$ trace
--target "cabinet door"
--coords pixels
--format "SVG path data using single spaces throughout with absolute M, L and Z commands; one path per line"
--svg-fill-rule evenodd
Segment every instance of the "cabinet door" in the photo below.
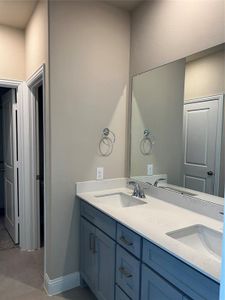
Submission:
M 96 257 L 94 249 L 95 245 L 94 246 L 95 238 L 95 232 L 96 230 L 94 226 L 89 223 L 89 222 L 82 218 L 81 219 L 81 274 L 83 278 L 89 286 L 90 288 L 94 290 L 96 285 L 97 265 L 96 261 Z
M 141 296 L 141 300 L 183 300 L 183 296 L 176 288 L 171 285 L 164 279 L 158 275 L 150 269 L 144 265 L 142 265 L 142 283 Z
M 114 296 L 115 274 L 115 242 L 110 238 L 102 232 L 96 228 L 96 243 L 95 248 L 97 259 L 97 285 L 96 290 L 97 294 L 97 298 L 101 300 L 114 300 Z

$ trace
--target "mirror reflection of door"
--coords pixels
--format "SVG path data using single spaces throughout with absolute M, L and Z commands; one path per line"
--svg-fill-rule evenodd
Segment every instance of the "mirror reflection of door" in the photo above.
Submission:
M 217 195 L 219 190 L 216 190 L 216 186 L 218 178 L 216 172 L 220 172 L 216 168 L 216 160 L 219 160 L 220 165 L 220 157 L 217 157 L 216 148 L 218 144 L 221 144 L 221 138 L 218 142 L 218 131 L 220 127 L 218 123 L 219 109 L 219 100 L 213 100 L 215 97 L 208 98 L 208 101 L 201 101 L 205 99 L 199 99 L 195 101 L 185 102 L 184 109 L 184 176 L 183 181 L 184 187 L 198 191 Z M 219 136 L 221 137 L 221 131 Z

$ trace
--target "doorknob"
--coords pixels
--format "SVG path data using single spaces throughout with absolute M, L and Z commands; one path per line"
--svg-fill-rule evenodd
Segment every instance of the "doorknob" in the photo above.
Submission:
M 213 171 L 208 171 L 207 173 L 209 176 L 213 176 L 214 175 Z

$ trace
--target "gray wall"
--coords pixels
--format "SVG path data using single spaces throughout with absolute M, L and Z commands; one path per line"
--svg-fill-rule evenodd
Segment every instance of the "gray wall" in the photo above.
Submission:
M 186 63 L 185 74 L 185 94 L 184 99 L 187 100 L 195 98 L 205 97 L 224 93 L 224 51 L 222 46 L 220 50 L 212 53 L 190 61 Z
M 139 73 L 161 65 L 184 57 L 224 42 L 225 41 L 224 30 L 225 27 L 224 22 L 224 0 L 215 0 L 217 1 L 207 0 L 203 1 L 199 0 L 174 0 L 170 1 L 164 0 L 156 0 L 154 1 L 146 1 L 135 10 L 132 15 L 131 48 L 131 75 Z
M 126 176 L 126 143 L 128 87 L 129 79 L 130 23 L 130 18 L 128 13 L 118 8 L 96 1 L 51 1 L 49 6 L 50 26 L 50 84 L 51 150 L 51 196 L 49 207 L 47 258 L 47 272 L 51 279 L 79 270 L 79 205 L 75 197 L 75 182 L 96 179 L 96 167 L 100 166 L 105 168 L 105 178 L 122 177 Z M 116 142 L 112 155 L 106 158 L 100 157 L 98 153 L 98 146 L 101 130 L 105 127 L 109 127 L 116 135 Z
M 154 167 L 154 174 L 167 174 L 169 183 L 178 185 L 182 185 L 182 174 L 183 158 L 182 139 L 183 117 L 184 84 L 185 66 L 185 58 L 134 77 L 133 79 L 132 110 L 131 151 L 131 176 L 141 176 L 146 175 L 147 164 L 151 163 Z M 146 128 L 150 129 L 155 138 L 152 154 L 147 156 L 142 155 L 140 151 L 140 141 L 143 137 L 143 133 Z
M 28 23 L 26 26 L 24 34 L 25 38 L 25 77 L 28 78 L 39 68 L 42 64 L 47 63 L 48 57 L 48 1 L 39 0 Z
M 21 29 L 13 28 L 15 27 L 5 26 L 0 24 L 0 79 L 20 80 L 24 80 L 25 76 L 25 42 L 24 31 Z

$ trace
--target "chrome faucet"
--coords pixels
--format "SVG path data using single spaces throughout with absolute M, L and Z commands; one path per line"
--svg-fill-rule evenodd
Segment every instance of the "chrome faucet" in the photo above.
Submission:
M 167 179 L 165 178 L 161 178 L 157 179 L 154 183 L 154 186 L 157 187 L 158 187 L 158 183 L 161 181 L 165 181 Z
M 145 198 L 145 194 L 139 183 L 138 183 L 134 181 L 130 181 L 128 184 L 133 186 L 134 188 L 132 195 L 133 196 L 141 198 Z

